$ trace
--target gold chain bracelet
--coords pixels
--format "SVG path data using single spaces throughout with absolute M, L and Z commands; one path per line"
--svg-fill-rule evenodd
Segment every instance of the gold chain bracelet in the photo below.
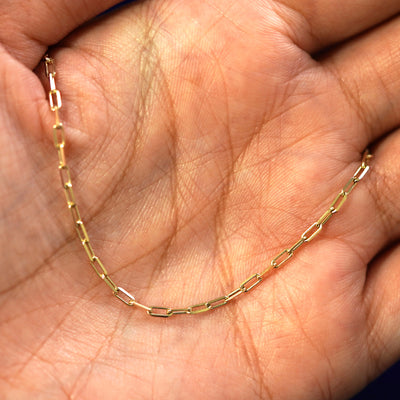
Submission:
M 255 273 L 241 283 L 239 287 L 228 294 L 202 303 L 183 308 L 173 308 L 153 306 L 149 307 L 138 302 L 133 295 L 113 282 L 101 260 L 94 252 L 84 223 L 81 217 L 75 197 L 69 168 L 66 162 L 65 153 L 65 137 L 64 126 L 60 120 L 59 111 L 62 106 L 61 92 L 56 88 L 55 76 L 56 72 L 53 59 L 46 55 L 43 60 L 45 65 L 46 76 L 49 80 L 50 89 L 49 94 L 50 109 L 55 115 L 55 123 L 53 127 L 54 144 L 58 154 L 59 163 L 58 167 L 68 207 L 72 216 L 77 234 L 93 268 L 97 274 L 111 289 L 114 295 L 126 305 L 139 307 L 147 311 L 150 316 L 159 317 L 168 317 L 179 314 L 196 314 L 208 311 L 225 305 L 242 294 L 247 293 L 259 284 L 270 270 L 280 267 L 290 259 L 301 246 L 312 241 L 321 231 L 330 218 L 339 211 L 356 185 L 365 176 L 369 169 L 369 161 L 372 156 L 367 149 L 364 153 L 359 167 L 330 205 L 329 209 L 315 222 L 305 230 L 298 241 L 292 246 L 284 250 L 272 259 L 268 267 L 261 273 Z

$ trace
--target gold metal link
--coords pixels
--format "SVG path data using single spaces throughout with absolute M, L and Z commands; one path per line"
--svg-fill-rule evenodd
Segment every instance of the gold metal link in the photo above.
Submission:
M 54 145 L 57 150 L 61 147 L 64 147 L 65 145 L 65 139 L 64 128 L 63 124 L 59 124 L 57 125 L 53 125 L 53 131 Z
M 93 268 L 97 274 L 101 279 L 104 279 L 107 275 L 108 277 L 108 273 L 106 269 L 100 259 L 96 256 L 94 256 L 90 261 L 91 264 Z
M 170 309 L 166 312 L 171 315 L 189 314 L 190 314 L 190 312 L 189 308 L 176 308 L 174 309 Z
M 227 301 L 230 301 L 236 298 L 243 293 L 242 289 L 239 287 L 227 295 L 226 298 Z
M 343 188 L 343 192 L 348 196 L 352 191 L 356 185 L 357 185 L 359 180 L 355 179 L 357 178 L 352 177 L 346 184 Z
M 64 128 L 62 123 L 58 124 L 53 125 L 53 135 L 55 148 L 58 150 L 60 147 L 64 147 L 65 145 L 65 135 Z
M 203 303 L 195 305 L 189 307 L 189 313 L 192 314 L 198 314 L 204 312 L 211 310 L 209 309 L 211 308 L 207 307 L 207 303 Z
M 305 243 L 305 239 L 302 237 L 299 241 L 294 244 L 290 249 L 284 251 L 283 254 L 287 252 L 289 254 L 293 254 L 297 250 Z M 287 261 L 290 257 L 289 257 L 285 260 Z
M 68 187 L 72 187 L 72 182 L 70 173 L 69 168 L 67 165 L 60 165 L 59 168 L 60 176 L 62 185 L 65 190 Z
M 113 281 L 110 277 L 109 275 L 105 275 L 103 280 L 110 288 L 113 292 L 114 292 L 118 291 L 118 287 Z
M 366 149 L 363 154 L 362 163 L 361 161 L 361 166 L 365 168 L 368 166 L 370 161 L 373 157 L 373 156 L 369 151 L 369 149 Z
M 317 222 L 317 225 L 322 226 L 326 224 L 334 214 L 334 210 L 335 209 L 331 208 L 325 212 L 319 219 Z
M 56 74 L 49 74 L 49 78 L 50 90 L 51 92 L 56 90 L 55 75 Z
M 64 187 L 64 191 L 68 207 L 71 204 L 76 204 L 76 202 L 74 193 L 71 182 Z
M 94 258 L 96 258 L 96 256 L 92 247 L 90 243 L 91 242 L 86 241 L 82 241 L 82 245 L 84 248 L 87 254 L 90 261 L 93 261 Z
M 49 93 L 49 97 L 50 107 L 52 111 L 54 111 L 59 110 L 62 106 L 61 94 L 59 90 L 55 89 L 57 90 L 51 90 Z
M 213 309 L 226 305 L 228 301 L 227 296 L 222 296 L 215 299 L 206 302 L 206 307 L 210 309 Z
M 59 125 L 61 123 L 60 119 L 59 110 L 57 109 L 52 112 L 54 112 L 55 120 L 55 125 Z
M 54 64 L 54 60 L 46 55 L 44 58 L 46 76 L 48 79 L 51 74 L 53 77 L 56 75 L 55 65 Z
M 152 306 L 148 312 L 149 315 L 155 317 L 169 318 L 172 314 L 171 309 L 169 308 Z
M 361 165 L 357 170 L 354 175 L 353 178 L 357 180 L 358 181 L 362 180 L 365 176 L 367 172 L 368 172 L 370 167 L 367 165 Z
M 260 275 L 260 276 L 264 277 L 265 274 L 266 276 L 266 274 L 271 272 L 274 268 L 275 269 L 277 268 L 273 266 L 272 263 L 272 261 L 267 267 Z
M 239 296 L 251 290 L 261 282 L 265 274 L 275 268 L 279 268 L 290 259 L 303 244 L 312 240 L 319 234 L 323 226 L 339 211 L 358 182 L 364 178 L 370 167 L 369 162 L 372 157 L 368 150 L 364 152 L 360 166 L 333 201 L 327 211 L 303 233 L 300 239 L 290 248 L 284 250 L 274 258 L 264 272 L 254 274 L 244 281 L 239 287 L 228 294 L 203 303 L 184 308 L 149 307 L 136 301 L 133 295 L 113 282 L 102 262 L 95 254 L 90 242 L 89 237 L 79 211 L 75 198 L 70 171 L 67 165 L 65 154 L 66 141 L 64 127 L 60 120 L 60 110 L 62 106 L 61 92 L 56 88 L 56 71 L 53 59 L 47 55 L 43 58 L 46 75 L 49 81 L 50 89 L 48 93 L 50 108 L 54 113 L 53 138 L 55 148 L 57 149 L 61 182 L 64 189 L 68 207 L 73 219 L 77 234 L 93 268 L 97 274 L 113 292 L 116 297 L 126 305 L 141 308 L 146 311 L 150 316 L 167 318 L 173 315 L 186 314 L 199 314 L 225 305 Z
M 129 306 L 130 306 L 134 305 L 135 301 L 135 300 L 134 296 L 124 289 L 118 286 L 116 291 L 114 291 L 114 295 L 125 304 Z
M 136 301 L 131 301 L 132 305 L 136 307 L 141 308 L 147 311 L 151 311 L 151 307 L 149 307 L 140 303 Z
M 332 213 L 335 213 L 339 211 L 347 199 L 347 195 L 345 192 L 341 191 L 337 196 L 333 202 L 331 203 Z
M 242 291 L 243 292 L 248 292 L 251 290 L 262 281 L 262 278 L 260 274 L 256 273 L 251 276 L 243 282 L 241 283 L 240 288 Z
M 89 238 L 87 231 L 84 224 L 82 220 L 78 220 L 80 221 L 77 221 L 75 226 L 78 234 L 78 236 L 81 242 L 85 242 L 84 241 L 88 242 L 90 241 Z
M 66 166 L 66 160 L 65 155 L 64 146 L 60 146 L 57 150 L 59 162 L 59 168 Z
M 321 231 L 322 229 L 322 225 L 319 225 L 317 222 L 313 224 L 302 234 L 302 238 L 304 238 L 305 242 L 309 242 L 313 240 Z
M 274 268 L 279 268 L 293 256 L 293 251 L 292 253 L 289 249 L 285 249 L 274 258 L 272 259 L 271 264 Z
M 79 209 L 76 203 L 71 203 L 67 205 L 71 213 L 72 218 L 75 226 L 78 221 L 81 221 L 81 216 L 79 210 Z

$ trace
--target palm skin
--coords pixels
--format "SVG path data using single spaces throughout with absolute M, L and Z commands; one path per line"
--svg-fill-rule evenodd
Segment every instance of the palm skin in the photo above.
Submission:
M 182 308 L 229 293 L 251 274 L 264 270 L 274 256 L 297 241 L 302 232 L 322 214 L 359 165 L 363 148 L 384 132 L 367 134 L 362 116 L 355 111 L 335 71 L 297 46 L 291 23 L 293 14 L 273 1 L 242 5 L 232 1 L 198 4 L 173 1 L 135 3 L 72 34 L 51 52 L 57 63 L 57 84 L 63 95 L 62 119 L 67 129 L 67 154 L 77 198 L 94 247 L 115 281 L 145 304 Z M 2 68 L 11 78 L 1 83 L 9 91 L 1 100 L 1 168 L 2 186 L 0 196 L 4 204 L 1 244 L 1 351 L 3 355 L 0 391 L 5 398 L 52 398 L 107 399 L 115 395 L 128 398 L 287 399 L 346 398 L 398 357 L 396 350 L 385 350 L 388 327 L 383 326 L 381 312 L 389 303 L 384 294 L 378 302 L 375 288 L 384 279 L 391 282 L 390 293 L 396 290 L 394 265 L 400 261 L 397 246 L 376 260 L 383 247 L 399 236 L 388 221 L 387 213 L 398 219 L 392 207 L 376 196 L 378 177 L 390 175 L 385 165 L 376 165 L 319 237 L 250 293 L 220 309 L 200 315 L 157 319 L 117 301 L 91 270 L 71 224 L 57 177 L 57 159 L 49 132 L 53 121 L 39 79 L 46 85 L 41 64 L 36 71 L 39 78 L 4 52 Z M 377 157 L 400 144 L 394 133 L 377 147 Z M 391 311 L 394 315 L 400 304 L 391 302 Z

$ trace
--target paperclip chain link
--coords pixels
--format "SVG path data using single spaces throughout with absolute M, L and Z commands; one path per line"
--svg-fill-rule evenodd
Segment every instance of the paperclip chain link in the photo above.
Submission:
M 59 112 L 62 106 L 61 92 L 56 88 L 56 71 L 53 59 L 46 55 L 44 60 L 46 76 L 49 80 L 49 100 L 50 108 L 55 116 L 55 122 L 53 126 L 53 136 L 54 144 L 58 154 L 58 168 L 68 207 L 70 211 L 77 234 L 84 249 L 91 265 L 98 276 L 112 291 L 114 295 L 126 305 L 144 309 L 152 317 L 168 317 L 180 314 L 197 314 L 209 311 L 224 306 L 241 295 L 250 291 L 262 282 L 264 276 L 273 269 L 279 268 L 291 258 L 299 248 L 313 240 L 322 230 L 325 225 L 341 208 L 354 188 L 364 177 L 369 169 L 369 161 L 372 156 L 367 149 L 364 153 L 361 164 L 356 171 L 320 218 L 308 227 L 297 242 L 274 257 L 266 269 L 261 273 L 255 273 L 241 283 L 239 287 L 228 294 L 202 303 L 182 308 L 175 308 L 152 306 L 147 306 L 136 301 L 135 297 L 126 290 L 113 282 L 100 258 L 95 253 L 92 247 L 91 242 L 77 204 L 74 192 L 69 168 L 66 162 L 65 149 L 66 144 L 64 126 L 60 121 Z

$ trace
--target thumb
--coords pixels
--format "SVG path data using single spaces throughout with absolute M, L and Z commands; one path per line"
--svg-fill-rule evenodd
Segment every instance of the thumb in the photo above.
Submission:
M 85 22 L 122 1 L 120 0 L 83 0 L 79 1 L 73 0 L 37 0 L 33 2 L 24 0 L 0 1 L 0 44 L 14 57 L 31 69 L 36 66 L 48 46 L 57 43 L 69 33 Z

